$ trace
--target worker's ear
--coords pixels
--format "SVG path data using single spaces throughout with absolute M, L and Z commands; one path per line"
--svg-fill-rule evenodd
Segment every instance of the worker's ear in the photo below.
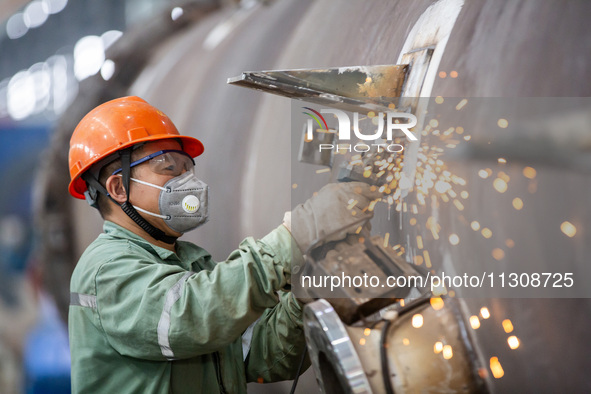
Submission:
M 118 175 L 111 175 L 106 182 L 105 187 L 110 196 L 116 201 L 121 204 L 126 201 L 127 197 L 125 190 L 123 186 L 122 177 Z

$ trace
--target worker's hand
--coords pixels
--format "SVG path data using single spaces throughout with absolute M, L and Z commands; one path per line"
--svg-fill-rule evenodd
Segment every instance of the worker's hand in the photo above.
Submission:
M 360 182 L 347 182 L 349 183 L 329 184 L 323 187 L 318 193 L 303 204 L 298 205 L 284 220 L 284 224 L 291 232 L 294 239 L 302 252 L 306 253 L 311 249 L 325 243 L 343 239 L 349 234 L 355 233 L 358 228 L 365 225 L 373 216 L 373 212 L 368 209 L 371 202 L 380 199 L 382 194 L 378 192 L 376 187 Z

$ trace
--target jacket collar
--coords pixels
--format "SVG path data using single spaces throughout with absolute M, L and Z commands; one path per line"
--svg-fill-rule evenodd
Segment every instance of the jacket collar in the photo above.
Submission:
M 140 236 L 121 226 L 110 221 L 105 220 L 103 227 L 103 230 L 107 235 L 118 238 L 127 239 L 159 257 L 163 260 L 172 260 L 176 262 L 192 263 L 204 258 L 209 258 L 210 256 L 208 252 L 201 248 L 189 242 L 177 241 L 175 245 L 176 253 L 167 249 L 160 247 L 149 242 Z

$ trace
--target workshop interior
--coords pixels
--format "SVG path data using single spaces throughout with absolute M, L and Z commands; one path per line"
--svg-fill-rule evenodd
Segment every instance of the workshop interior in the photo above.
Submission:
M 356 235 L 311 249 L 305 255 L 305 267 L 293 267 L 292 292 L 305 298 L 304 329 L 310 366 L 296 381 L 248 385 L 248 393 L 591 393 L 591 289 L 591 207 L 591 2 L 575 0 L 41 0 L 5 0 L 0 3 L 0 160 L 3 164 L 0 197 L 0 393 L 71 393 L 68 324 L 71 273 L 85 248 L 102 232 L 102 218 L 85 201 L 69 197 L 68 147 L 72 133 L 85 114 L 102 103 L 124 96 L 138 96 L 165 112 L 182 134 L 202 140 L 206 152 L 195 161 L 197 174 L 210 185 L 209 222 L 181 239 L 206 247 L 216 261 L 223 261 L 248 235 L 259 239 L 280 224 L 285 213 L 329 183 L 364 182 L 382 192 L 369 228 L 360 226 Z

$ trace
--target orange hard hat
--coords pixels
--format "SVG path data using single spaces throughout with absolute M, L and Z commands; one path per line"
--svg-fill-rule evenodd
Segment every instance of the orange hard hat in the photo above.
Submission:
M 198 156 L 204 152 L 203 144 L 196 138 L 180 135 L 177 129 L 170 119 L 162 112 L 139 97 L 131 96 L 109 101 L 95 108 L 82 119 L 74 131 L 70 140 L 69 161 L 69 167 L 71 179 L 68 190 L 71 195 L 80 199 L 84 199 L 84 193 L 87 189 L 87 183 L 80 177 L 95 164 L 118 151 L 140 143 L 168 139 L 179 139 L 182 143 L 182 149 L 192 157 Z

